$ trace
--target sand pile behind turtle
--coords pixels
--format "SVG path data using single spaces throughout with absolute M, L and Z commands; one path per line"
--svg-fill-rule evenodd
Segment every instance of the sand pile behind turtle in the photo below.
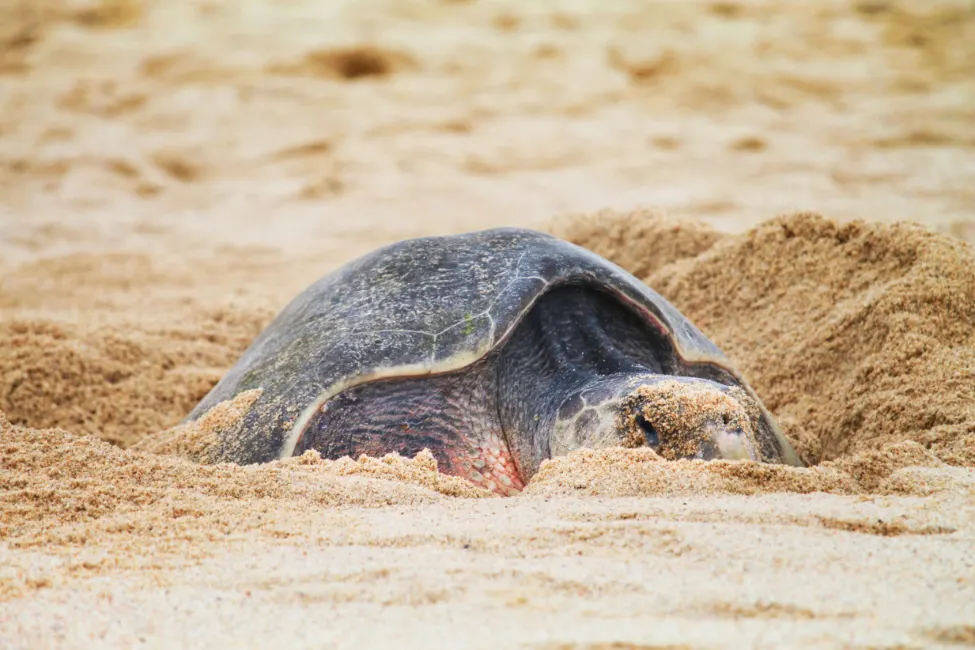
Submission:
M 820 465 L 807 469 L 720 463 L 664 463 L 645 450 L 586 452 L 548 462 L 530 488 L 531 493 L 652 494 L 776 491 L 875 492 L 925 493 L 948 487 L 957 472 L 926 473 L 918 467 L 975 466 L 975 251 L 969 245 L 910 224 L 841 224 L 812 213 L 778 217 L 740 236 L 720 236 L 703 222 L 680 222 L 648 211 L 625 214 L 601 213 L 599 220 L 583 214 L 552 225 L 555 232 L 639 273 L 641 278 L 670 300 L 706 332 L 744 372 L 808 463 Z M 662 261 L 635 264 L 633 250 L 653 251 L 661 240 Z
M 642 279 L 647 279 L 650 274 L 671 263 L 696 256 L 709 249 L 724 236 L 706 223 L 694 219 L 673 217 L 664 212 L 648 209 L 637 209 L 629 212 L 605 210 L 594 213 L 577 214 L 553 220 L 546 229 L 554 235 L 582 246 L 610 260 Z
M 806 461 L 812 463 L 879 449 L 899 441 L 914 440 L 947 463 L 975 466 L 975 248 L 912 224 L 839 223 L 811 213 L 776 218 L 742 235 L 716 238 L 706 225 L 692 222 L 679 225 L 646 212 L 599 220 L 575 218 L 557 227 L 561 234 L 618 262 L 626 263 L 633 249 L 654 250 L 654 241 L 662 237 L 667 264 L 647 268 L 641 278 L 669 299 L 714 340 L 739 366 L 791 436 Z M 672 250 L 702 251 L 700 255 L 679 258 Z
M 38 428 L 60 427 L 76 434 L 91 434 L 126 449 L 143 437 L 178 422 L 210 389 L 274 314 L 264 309 L 225 308 L 177 312 L 177 321 L 157 323 L 133 320 L 124 313 L 120 322 L 110 313 L 103 316 L 108 322 L 99 322 L 88 293 L 102 292 L 125 304 L 125 292 L 111 286 L 116 271 L 113 264 L 102 265 L 100 276 L 80 275 L 73 266 L 63 271 L 38 264 L 31 270 L 37 284 L 57 284 L 64 293 L 73 293 L 73 282 L 85 284 L 77 305 L 66 311 L 85 310 L 85 326 L 53 318 L 20 312 L 16 294 L 6 282 L 0 295 L 0 313 L 12 315 L 9 320 L 0 317 L 0 408 L 11 422 Z M 133 271 L 131 284 L 153 286 L 153 280 Z

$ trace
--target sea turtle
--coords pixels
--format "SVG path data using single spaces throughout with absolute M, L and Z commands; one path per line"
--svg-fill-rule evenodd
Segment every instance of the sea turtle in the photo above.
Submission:
M 255 464 L 317 450 L 324 458 L 392 453 L 410 456 L 429 448 L 444 473 L 462 476 L 503 495 L 520 490 L 545 459 L 580 448 L 651 445 L 665 458 L 742 458 L 799 465 L 800 461 L 750 386 L 715 345 L 666 300 L 620 267 L 581 247 L 540 232 L 517 228 L 501 228 L 459 235 L 410 239 L 376 250 L 323 277 L 294 299 L 254 341 L 235 365 L 187 417 L 194 421 L 218 403 L 257 388 L 261 393 L 239 425 L 219 438 L 213 460 Z

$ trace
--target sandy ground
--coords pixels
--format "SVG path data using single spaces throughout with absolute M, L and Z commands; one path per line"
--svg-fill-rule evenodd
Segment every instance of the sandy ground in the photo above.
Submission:
M 0 11 L 0 647 L 421 647 L 425 648 L 948 647 L 975 643 L 975 254 L 975 157 L 975 12 L 968 2 L 490 2 L 486 0 L 220 3 L 198 0 L 5 1 Z M 576 454 L 548 465 L 519 498 L 481 498 L 468 484 L 437 474 L 429 458 L 325 462 L 309 456 L 257 468 L 206 466 L 128 448 L 177 423 L 212 386 L 280 307 L 322 274 L 379 245 L 412 235 L 458 232 L 498 225 L 545 227 L 616 260 L 675 302 L 740 365 L 812 468 L 788 470 L 733 463 L 666 463 L 638 451 Z

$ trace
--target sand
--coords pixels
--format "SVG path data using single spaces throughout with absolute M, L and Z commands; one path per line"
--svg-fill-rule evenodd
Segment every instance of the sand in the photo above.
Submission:
M 338 3 L 95 0 L 3 3 L 0 15 L 0 647 L 509 647 L 554 648 L 771 647 L 954 647 L 975 643 L 975 155 L 975 14 L 968 3 L 731 3 L 559 2 L 531 5 L 469 1 Z M 648 449 L 583 450 L 546 463 L 520 496 L 503 499 L 438 471 L 432 456 L 323 460 L 314 453 L 258 467 L 201 464 L 215 429 L 235 425 L 252 395 L 222 406 L 197 426 L 176 426 L 276 312 L 310 282 L 359 254 L 406 236 L 466 231 L 500 224 L 548 229 L 614 260 L 656 288 L 696 322 L 741 368 L 810 467 L 798 469 L 739 462 L 665 461 Z

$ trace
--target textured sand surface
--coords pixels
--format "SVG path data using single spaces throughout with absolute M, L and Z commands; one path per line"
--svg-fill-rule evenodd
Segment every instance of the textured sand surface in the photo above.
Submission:
M 663 648 L 668 647 L 956 647 L 975 644 L 975 147 L 975 14 L 969 2 L 548 2 L 371 0 L 367 2 L 25 1 L 0 2 L 0 648 L 181 647 Z M 403 237 L 500 225 L 544 227 L 616 261 L 672 300 L 739 364 L 810 467 L 795 469 L 736 462 L 667 462 L 645 449 L 581 451 L 547 463 L 521 496 L 504 499 L 437 472 L 432 456 L 326 461 L 312 454 L 255 468 L 184 461 L 247 408 L 245 395 L 191 429 L 173 429 L 281 307 L 310 282 L 363 252 Z

